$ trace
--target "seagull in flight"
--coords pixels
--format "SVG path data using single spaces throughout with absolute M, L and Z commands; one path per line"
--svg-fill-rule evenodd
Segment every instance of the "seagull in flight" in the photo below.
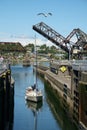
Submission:
M 43 15 L 44 17 L 48 17 L 49 15 L 52 16 L 52 13 L 39 13 L 36 15 Z

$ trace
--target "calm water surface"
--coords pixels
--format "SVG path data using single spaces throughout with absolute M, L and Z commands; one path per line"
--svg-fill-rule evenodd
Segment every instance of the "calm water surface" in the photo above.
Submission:
M 35 80 L 35 75 L 33 71 L 33 67 L 32 66 L 28 67 L 24 67 L 21 65 L 16 65 L 11 67 L 12 71 L 12 75 L 15 81 L 15 89 L 14 106 L 14 117 L 13 126 L 13 130 L 75 130 L 77 129 L 73 126 L 74 125 L 69 123 L 71 122 L 67 122 L 66 118 L 67 118 L 64 114 L 62 117 L 62 113 L 60 109 L 57 109 L 58 107 L 58 102 L 55 109 L 54 106 L 49 98 L 49 96 L 50 94 L 46 92 L 47 90 L 44 81 L 41 77 L 38 77 L 38 87 L 42 90 L 44 95 L 43 102 L 42 104 L 38 104 L 38 106 L 35 104 L 30 103 L 25 101 L 25 90 L 29 85 L 33 85 L 33 84 Z M 56 104 L 55 98 L 54 100 L 55 102 Z M 55 113 L 56 108 L 57 110 Z

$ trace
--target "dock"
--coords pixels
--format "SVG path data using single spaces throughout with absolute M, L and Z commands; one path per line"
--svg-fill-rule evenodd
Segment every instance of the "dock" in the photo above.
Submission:
M 50 63 L 50 67 L 49 68 L 44 66 L 38 66 L 38 73 L 42 75 L 46 81 L 46 82 L 50 84 L 51 88 L 55 90 L 55 94 L 57 94 L 60 96 L 63 106 L 62 104 L 63 109 L 67 112 L 73 121 L 76 125 L 78 127 L 82 130 L 84 129 L 85 130 L 87 129 L 87 120 L 86 115 L 87 111 L 87 104 L 85 99 L 87 96 L 87 61 L 83 60 L 79 60 L 77 61 L 64 61 L 54 62 Z
M 11 72 L 10 65 L 6 63 L 0 63 L 0 129 L 4 130 L 5 128 L 7 129 L 12 126 L 13 120 L 14 103 L 14 80 L 11 76 Z

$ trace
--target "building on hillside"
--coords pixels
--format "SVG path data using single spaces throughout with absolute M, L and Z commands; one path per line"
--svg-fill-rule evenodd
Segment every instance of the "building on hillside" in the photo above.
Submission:
M 0 51 L 1 53 L 6 52 L 26 52 L 25 48 L 20 44 L 22 43 L 16 42 L 0 42 Z

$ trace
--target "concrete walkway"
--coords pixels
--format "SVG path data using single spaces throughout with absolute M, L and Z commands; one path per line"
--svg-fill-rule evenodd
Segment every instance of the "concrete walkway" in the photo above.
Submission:
M 48 74 L 52 77 L 58 81 L 63 84 L 66 84 L 69 90 L 70 88 L 71 90 L 71 76 L 65 76 L 57 75 L 52 72 L 49 70 L 48 70 L 44 73 L 47 74 Z

